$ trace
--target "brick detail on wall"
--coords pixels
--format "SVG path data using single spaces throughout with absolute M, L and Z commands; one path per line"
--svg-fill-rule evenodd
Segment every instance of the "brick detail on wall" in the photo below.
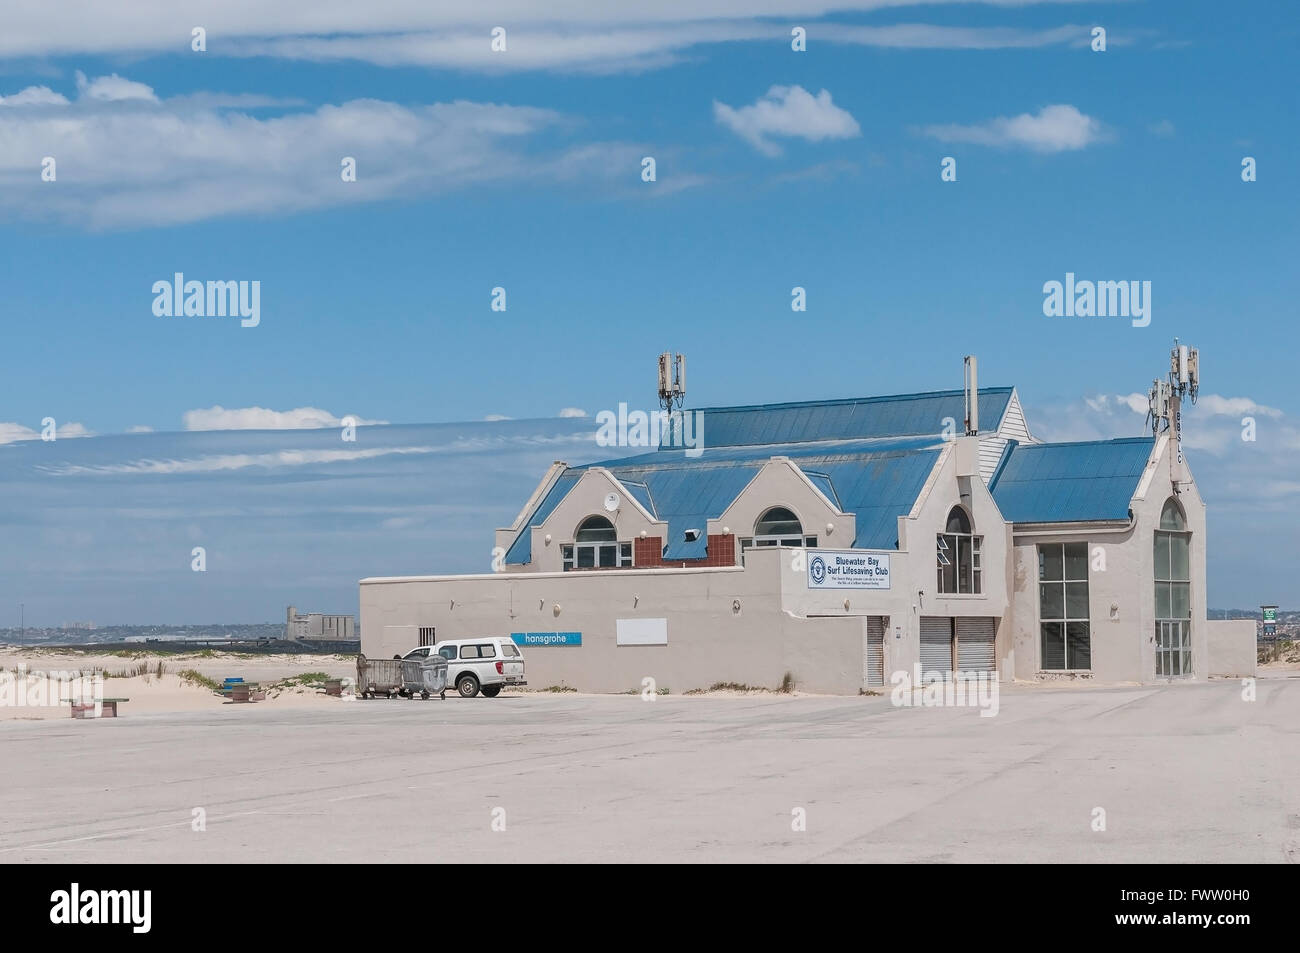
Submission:
M 665 561 L 662 556 L 664 543 L 661 537 L 634 538 L 634 566 L 642 568 L 676 567 L 680 568 L 733 566 L 737 564 L 736 538 L 734 534 L 710 534 L 707 539 L 707 556 L 701 559 Z
M 640 568 L 654 568 L 663 566 L 662 553 L 664 544 L 662 537 L 638 537 L 634 539 L 634 551 L 633 566 Z

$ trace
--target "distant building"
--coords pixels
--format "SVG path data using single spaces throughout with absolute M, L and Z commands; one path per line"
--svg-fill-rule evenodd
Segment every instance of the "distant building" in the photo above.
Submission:
M 294 606 L 288 606 L 285 638 L 291 640 L 328 640 L 349 641 L 355 639 L 355 618 L 350 615 L 334 615 L 318 613 L 300 614 Z

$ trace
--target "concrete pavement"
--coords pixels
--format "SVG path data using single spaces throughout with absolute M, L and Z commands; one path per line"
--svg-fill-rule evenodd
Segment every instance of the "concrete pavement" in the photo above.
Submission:
M 277 710 L 272 704 L 226 707 L 217 712 L 131 716 L 96 722 L 53 721 L 0 723 L 4 768 L 0 791 L 0 862 L 292 861 L 601 862 L 711 861 L 1100 862 L 1300 861 L 1300 678 L 1260 678 L 1255 701 L 1243 701 L 1240 681 L 1116 688 L 1004 687 L 997 717 L 981 718 L 975 708 L 896 708 L 884 697 L 730 697 L 522 695 L 485 699 L 343 701 L 316 709 Z M 195 809 L 202 809 L 206 830 L 195 830 Z M 792 828 L 802 809 L 806 831 Z M 1106 830 L 1093 830 L 1101 808 Z

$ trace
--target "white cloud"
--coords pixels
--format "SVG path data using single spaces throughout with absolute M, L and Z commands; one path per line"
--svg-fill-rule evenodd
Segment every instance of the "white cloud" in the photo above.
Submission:
M 535 136 L 572 127 L 561 115 L 545 109 L 460 101 L 416 107 L 364 99 L 263 118 L 202 104 L 202 95 L 157 102 L 139 99 L 108 102 L 94 99 L 0 111 L 0 218 L 68 221 L 97 229 L 142 225 L 163 225 L 250 214 L 265 215 L 444 192 L 496 182 L 593 183 L 622 181 L 644 153 L 637 145 L 613 143 L 537 146 Z M 52 189 L 31 174 L 31 156 L 56 156 L 60 167 L 79 171 Z M 357 182 L 342 182 L 340 162 L 345 155 L 357 159 Z
M 912 23 L 881 26 L 856 26 L 832 24 L 819 25 L 816 29 L 817 38 L 836 43 L 900 49 L 951 49 L 982 50 L 1020 48 L 1035 48 L 1089 40 L 1090 27 L 1071 25 L 1035 30 L 1004 27 L 959 27 Z
M 184 430 L 191 431 L 231 430 L 288 430 L 334 428 L 343 426 L 343 420 L 320 408 L 304 407 L 286 411 L 276 411 L 259 407 L 237 408 L 227 409 L 217 405 L 210 408 L 190 410 L 183 414 Z M 383 425 L 388 421 L 359 419 L 354 416 L 356 426 Z
M 585 410 L 573 407 L 565 407 L 560 410 L 557 416 L 561 418 L 583 418 L 587 416 Z
M 1155 135 L 1163 137 L 1170 137 L 1174 135 L 1176 131 L 1174 123 L 1167 119 L 1163 119 L 1148 125 L 1148 131 Z
M 158 99 L 152 88 L 144 84 L 126 79 L 114 74 L 89 80 L 83 72 L 77 71 L 75 75 L 76 84 L 81 98 L 106 102 L 131 101 L 157 102 Z
M 475 0 L 474 4 L 458 0 L 281 0 L 273 5 L 255 0 L 226 0 L 216 23 L 208 0 L 137 0 L 119 5 L 91 0 L 65 0 L 63 17 L 50 18 L 48 0 L 5 0 L 5 29 L 0 34 L 0 58 L 173 53 L 179 56 L 268 56 L 321 60 L 352 58 L 385 65 L 419 65 L 490 71 L 548 68 L 621 70 L 653 67 L 676 61 L 682 50 L 699 44 L 759 39 L 788 45 L 790 24 L 773 22 L 778 17 L 809 25 L 811 37 L 834 40 L 833 24 L 811 24 L 832 9 L 847 13 L 917 5 L 917 0 L 672 0 L 650 4 L 612 3 L 605 0 Z M 189 46 L 190 30 L 199 23 L 208 26 L 208 53 L 192 54 Z M 497 23 L 507 26 L 507 52 L 494 53 L 489 42 L 489 27 Z M 982 0 L 985 5 L 1018 7 L 1059 3 L 1065 0 Z M 925 0 L 928 6 L 970 5 L 981 0 Z M 964 40 L 968 48 L 988 48 L 988 41 Z M 885 45 L 915 45 L 891 37 Z M 902 25 L 897 30 L 916 31 L 917 25 Z M 945 42 L 941 35 L 929 45 Z
M 150 433 L 154 432 L 154 428 L 146 425 L 132 425 L 126 429 L 125 433 L 132 434 Z
M 1072 105 L 1059 104 L 1044 107 L 1035 115 L 1026 113 L 1011 117 L 1000 117 L 981 123 L 968 125 L 954 124 L 925 126 L 920 130 L 923 134 L 944 142 L 963 143 L 1000 147 L 1021 147 L 1044 153 L 1079 150 L 1106 138 L 1106 130 L 1100 121 L 1084 114 Z
M 486 422 L 498 422 L 511 420 L 512 418 L 508 416 L 497 414 L 489 414 L 482 419 Z
M 8 106 L 31 105 L 64 105 L 70 102 L 67 98 L 45 86 L 29 86 L 10 96 L 0 96 L 0 105 Z
M 42 430 L 30 428 L 20 424 L 11 422 L 0 422 L 0 445 L 29 440 L 41 440 Z M 92 432 L 82 424 L 77 422 L 57 423 L 54 432 L 56 439 L 77 438 L 95 436 Z
M 766 94 L 751 105 L 735 108 L 715 100 L 713 104 L 715 119 L 749 142 L 765 155 L 774 156 L 781 153 L 780 147 L 770 141 L 770 137 L 798 138 L 815 142 L 827 139 L 844 139 L 860 136 L 860 127 L 851 114 L 833 104 L 831 94 L 824 88 L 815 97 L 802 87 L 772 86 Z
M 82 474 L 144 474 L 161 475 L 227 472 L 255 467 L 278 468 L 363 460 L 392 455 L 426 454 L 435 452 L 435 448 L 426 446 L 321 450 L 285 450 L 265 453 L 208 455 L 185 459 L 144 459 L 115 464 L 57 465 L 39 468 L 47 472 L 60 476 Z
M 1276 419 L 1283 417 L 1283 412 L 1279 409 L 1261 405 L 1247 397 L 1225 397 L 1215 394 L 1199 395 L 1196 405 L 1197 412 L 1239 418 L 1250 415 L 1260 415 Z

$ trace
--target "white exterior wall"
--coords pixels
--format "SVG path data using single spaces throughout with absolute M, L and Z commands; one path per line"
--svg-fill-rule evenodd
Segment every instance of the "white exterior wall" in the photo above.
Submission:
M 1016 526 L 1014 536 L 1013 602 L 1011 623 L 1015 678 L 1029 680 L 1063 677 L 1042 671 L 1038 608 L 1037 549 L 1038 543 L 1087 541 L 1090 553 L 1089 602 L 1091 645 L 1091 678 L 1104 682 L 1155 682 L 1155 655 L 1154 537 L 1165 502 L 1174 494 L 1170 471 L 1171 442 L 1164 436 L 1157 442 L 1133 505 L 1133 523 L 1121 532 L 1106 532 L 1102 525 L 1048 526 Z M 1191 538 L 1191 634 L 1193 677 L 1203 679 L 1209 674 L 1206 611 L 1206 509 L 1193 483 L 1181 484 L 1178 498 L 1184 509 Z M 1105 571 L 1096 569 L 1099 558 L 1104 558 Z
M 1214 677 L 1253 677 L 1256 673 L 1257 658 L 1256 623 L 1253 619 L 1235 620 L 1210 620 L 1207 624 L 1207 637 L 1209 657 L 1209 676 Z

